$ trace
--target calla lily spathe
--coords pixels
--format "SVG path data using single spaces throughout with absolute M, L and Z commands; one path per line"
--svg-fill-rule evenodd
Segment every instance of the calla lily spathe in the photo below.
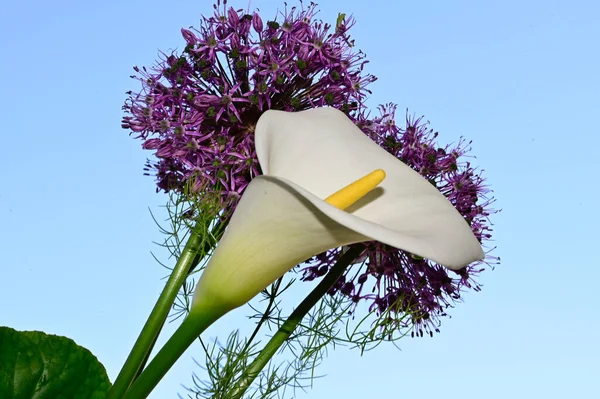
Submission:
M 245 303 L 297 264 L 328 249 L 359 242 L 375 240 L 434 261 L 451 269 L 458 269 L 485 256 L 481 246 L 467 223 L 450 202 L 424 178 L 372 141 L 344 113 L 332 108 L 318 108 L 294 113 L 271 110 L 265 112 L 258 121 L 255 131 L 256 152 L 264 175 L 256 177 L 247 187 L 230 221 L 227 229 L 202 275 L 195 292 L 193 306 L 216 306 L 228 311 Z M 387 176 L 381 184 L 345 210 L 338 209 L 323 199 L 376 169 L 383 169 Z

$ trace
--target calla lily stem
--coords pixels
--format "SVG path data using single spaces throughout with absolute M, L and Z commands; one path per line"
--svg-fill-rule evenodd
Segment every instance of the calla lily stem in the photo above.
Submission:
M 206 231 L 202 231 L 206 225 L 202 223 L 197 223 L 191 231 L 190 236 L 165 286 L 130 353 L 125 363 L 108 394 L 107 399 L 121 399 L 135 378 L 139 375 L 147 360 L 178 293 L 190 271 L 199 263 L 202 252 L 206 253 L 211 248 L 205 248 L 208 243 L 205 238 Z M 212 231 L 222 232 L 218 223 Z
M 185 351 L 198 337 L 201 333 L 224 314 L 227 310 L 216 308 L 208 309 L 205 308 L 201 309 L 192 309 L 189 314 L 176 331 L 126 392 L 122 399 L 141 399 L 146 398 L 171 367 Z
M 261 371 L 267 364 L 277 351 L 290 336 L 298 325 L 306 315 L 329 290 L 343 274 L 346 269 L 365 249 L 364 245 L 358 244 L 350 246 L 348 250 L 339 258 L 337 262 L 320 282 L 292 313 L 246 370 L 233 389 L 231 391 L 231 399 L 240 399 Z

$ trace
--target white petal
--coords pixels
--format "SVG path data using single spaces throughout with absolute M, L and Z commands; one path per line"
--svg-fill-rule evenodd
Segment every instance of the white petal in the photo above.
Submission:
M 308 197 L 309 192 L 321 199 L 376 169 L 383 169 L 387 176 L 381 185 L 343 213 L 328 205 L 318 207 L 332 219 L 365 236 L 429 259 L 453 269 L 459 269 L 472 262 L 484 258 L 481 246 L 467 223 L 450 202 L 424 178 L 383 149 L 369 138 L 343 113 L 333 108 L 318 108 L 294 113 L 271 110 L 265 112 L 259 120 L 255 129 L 257 154 L 264 174 L 282 178 L 294 184 L 295 190 Z

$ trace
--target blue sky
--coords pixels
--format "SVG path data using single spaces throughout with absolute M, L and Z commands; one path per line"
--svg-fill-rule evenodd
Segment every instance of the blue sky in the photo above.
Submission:
M 600 389 L 600 345 L 597 338 L 600 319 L 595 293 L 600 274 L 597 258 L 588 251 L 599 244 L 594 232 L 600 223 L 597 207 L 600 136 L 594 121 L 600 109 L 600 57 L 598 51 L 600 5 L 592 1 L 443 1 L 395 2 L 389 1 L 321 1 L 321 18 L 334 22 L 338 12 L 353 14 L 359 20 L 352 32 L 357 44 L 369 57 L 368 71 L 380 79 L 372 85 L 371 105 L 391 101 L 429 119 L 445 143 L 463 137 L 473 140 L 474 162 L 483 169 L 503 211 L 494 217 L 494 239 L 503 264 L 481 276 L 483 292 L 467 294 L 434 338 L 400 340 L 400 350 L 386 344 L 362 356 L 343 347 L 331 352 L 317 373 L 326 375 L 305 393 L 298 391 L 295 398 L 358 398 L 378 397 L 471 398 L 588 397 Z M 153 179 L 141 175 L 147 154 L 120 126 L 125 91 L 139 88 L 129 77 L 134 65 L 151 65 L 160 51 L 183 46 L 179 28 L 197 24 L 201 14 L 213 11 L 210 2 L 175 0 L 171 2 L 148 0 L 90 2 L 59 0 L 48 2 L 25 0 L 0 5 L 0 73 L 3 78 L 0 100 L 2 155 L 0 159 L 0 324 L 23 330 L 40 330 L 70 337 L 93 352 L 104 364 L 113 380 L 163 284 L 164 270 L 151 258 L 161 237 L 148 210 L 159 213 L 167 197 L 155 193 Z M 191 385 L 191 371 L 200 372 L 191 358 L 202 359 L 200 351 L 191 349 L 162 382 L 150 398 L 170 398 L 185 392 L 180 384 Z M 224 337 L 243 320 L 243 310 L 225 317 L 207 331 L 207 337 Z M 251 8 L 258 7 L 265 16 L 273 16 L 282 1 L 252 1 Z M 230 1 L 237 8 L 247 8 L 248 1 Z

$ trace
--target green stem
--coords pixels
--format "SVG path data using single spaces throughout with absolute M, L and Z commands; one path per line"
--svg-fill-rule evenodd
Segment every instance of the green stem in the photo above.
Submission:
M 172 366 L 185 351 L 206 328 L 207 328 L 227 311 L 218 308 L 214 308 L 204 312 L 204 309 L 193 309 L 173 335 L 133 383 L 122 398 L 125 399 L 141 399 L 146 398 L 162 378 Z
M 224 231 L 225 224 L 221 222 L 217 222 L 217 223 L 213 228 L 210 233 L 213 240 L 205 240 L 203 249 L 197 252 L 193 260 L 189 263 L 190 267 L 187 273 L 189 275 L 191 274 L 202 259 L 213 247 L 215 242 L 216 243 L 219 241 Z M 148 351 L 138 370 L 138 371 L 133 379 L 134 380 L 140 375 L 149 358 L 149 357 L 159 335 L 157 335 L 150 346 Z M 158 331 L 161 331 L 166 321 L 165 317 L 161 326 Z
M 201 224 L 199 223 L 190 231 L 190 236 L 165 286 L 130 353 L 125 363 L 108 394 L 107 399 L 120 399 L 127 390 L 136 376 L 142 369 L 151 351 L 178 293 L 194 263 L 198 261 L 198 255 L 204 242 L 203 233 L 198 231 Z
M 336 263 L 321 281 L 291 314 L 250 365 L 232 390 L 231 399 L 240 399 L 260 372 L 267 364 L 277 351 L 290 336 L 304 317 L 329 290 L 338 280 L 353 260 L 357 258 L 364 249 L 364 245 L 353 245 L 340 257 Z

